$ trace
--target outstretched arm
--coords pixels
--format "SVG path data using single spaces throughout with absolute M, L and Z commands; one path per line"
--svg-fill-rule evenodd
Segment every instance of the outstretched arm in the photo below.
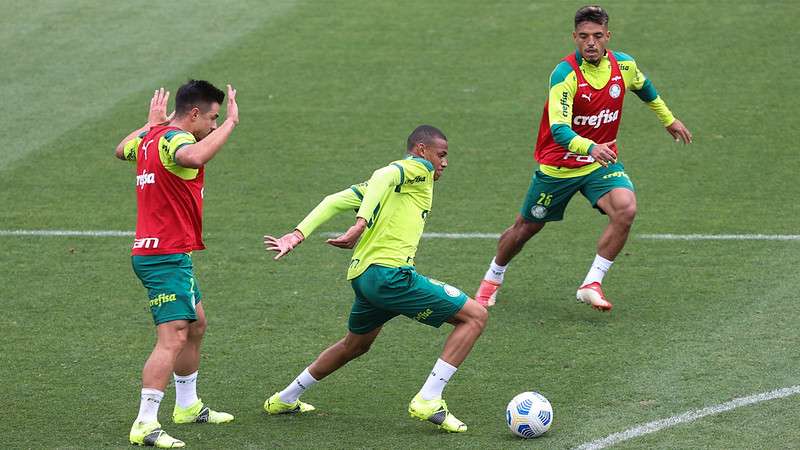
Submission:
M 361 184 L 325 197 L 297 226 L 293 231 L 279 238 L 268 235 L 264 235 L 264 243 L 266 251 L 274 251 L 278 253 L 273 259 L 279 259 L 291 251 L 298 245 L 318 227 L 340 213 L 358 208 L 361 203 L 361 199 L 366 188 L 366 184 Z
M 154 126 L 166 123 L 174 116 L 174 112 L 168 117 L 166 113 L 167 106 L 170 93 L 162 88 L 155 91 L 150 103 L 147 123 L 142 127 L 133 131 L 122 140 L 117 146 L 115 150 L 115 155 L 118 159 L 125 160 L 124 150 L 125 144 L 138 135 Z

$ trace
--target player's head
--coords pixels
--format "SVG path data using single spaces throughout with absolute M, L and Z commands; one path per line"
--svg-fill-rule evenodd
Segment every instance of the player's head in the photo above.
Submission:
M 448 149 L 447 139 L 443 132 L 437 128 L 429 125 L 420 125 L 410 134 L 407 140 L 407 153 L 420 157 L 429 161 L 434 167 L 434 180 L 438 180 L 448 163 L 447 159 Z
M 217 122 L 220 106 L 224 100 L 225 93 L 205 80 L 190 80 L 178 89 L 176 97 L 175 119 L 181 121 L 185 129 L 193 134 L 198 141 L 204 138 L 217 128 Z
M 574 39 L 582 58 L 593 64 L 597 64 L 605 53 L 606 46 L 612 35 L 608 29 L 609 17 L 607 13 L 602 7 L 595 5 L 581 7 L 576 13 L 574 21 L 575 27 L 573 34 Z

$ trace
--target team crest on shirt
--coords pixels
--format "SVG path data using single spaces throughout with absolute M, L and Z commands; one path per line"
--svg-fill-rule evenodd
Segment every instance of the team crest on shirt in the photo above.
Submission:
M 545 217 L 547 213 L 547 208 L 541 205 L 535 205 L 531 208 L 530 212 L 531 214 L 534 218 L 541 219 Z
M 457 288 L 448 284 L 444 284 L 444 289 L 445 293 L 451 297 L 458 297 L 461 293 L 461 291 Z
M 611 85 L 609 89 L 609 93 L 612 98 L 617 98 L 619 97 L 621 93 L 621 89 L 619 85 L 615 83 Z

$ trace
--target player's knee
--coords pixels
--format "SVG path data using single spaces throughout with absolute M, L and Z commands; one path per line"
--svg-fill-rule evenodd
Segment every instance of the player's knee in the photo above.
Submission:
M 489 315 L 488 310 L 473 300 L 468 303 L 469 307 L 468 314 L 463 322 L 479 334 L 485 329 Z
M 189 334 L 191 338 L 198 338 L 203 336 L 207 328 L 207 322 L 205 317 L 200 317 L 194 322 L 192 322 L 189 328 Z
M 487 309 L 482 306 L 475 311 L 473 321 L 474 319 L 474 325 L 482 332 L 485 328 L 488 321 L 489 314 Z
M 159 334 L 158 340 L 156 345 L 161 348 L 171 353 L 179 353 L 185 346 L 188 341 L 189 333 L 188 327 L 184 327 L 182 328 L 176 328 L 167 333 Z
M 524 219 L 520 214 L 516 219 L 512 229 L 517 239 L 524 242 L 528 240 L 542 229 L 545 223 L 533 222 Z
M 617 213 L 617 220 L 621 223 L 628 226 L 632 225 L 636 215 L 637 211 L 636 204 L 632 202 L 620 209 Z

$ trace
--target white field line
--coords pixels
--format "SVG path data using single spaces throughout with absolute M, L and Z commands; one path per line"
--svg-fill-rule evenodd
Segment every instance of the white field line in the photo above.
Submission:
M 639 234 L 635 236 L 640 239 L 661 240 L 773 240 L 777 241 L 800 240 L 800 235 L 787 235 L 765 234 Z
M 575 450 L 598 450 L 647 434 L 656 432 L 669 427 L 694 421 L 704 417 L 721 413 L 740 407 L 780 398 L 788 397 L 800 393 L 800 384 L 795 386 L 778 389 L 745 397 L 736 398 L 728 402 L 711 406 L 693 411 L 689 411 L 672 417 L 643 424 L 624 431 L 612 434 L 604 438 L 585 443 L 575 448 Z
M 91 237 L 110 237 L 133 236 L 136 234 L 132 231 L 125 231 L 103 230 L 92 231 L 72 230 L 0 230 L 0 236 L 33 236 L 56 237 L 60 237 L 64 236 L 69 237 L 82 237 L 86 236 Z
M 634 236 L 639 239 L 656 240 L 685 240 L 689 241 L 700 240 L 743 240 L 796 241 L 800 241 L 800 235 L 756 234 L 639 234 Z M 123 237 L 134 236 L 134 231 L 100 230 L 0 230 L 0 236 L 32 236 L 55 237 Z M 459 233 L 431 232 L 422 234 L 424 238 L 445 239 L 498 239 L 501 235 L 497 233 L 483 233 L 471 232 Z M 337 237 L 343 232 L 325 232 L 320 235 L 326 237 Z

